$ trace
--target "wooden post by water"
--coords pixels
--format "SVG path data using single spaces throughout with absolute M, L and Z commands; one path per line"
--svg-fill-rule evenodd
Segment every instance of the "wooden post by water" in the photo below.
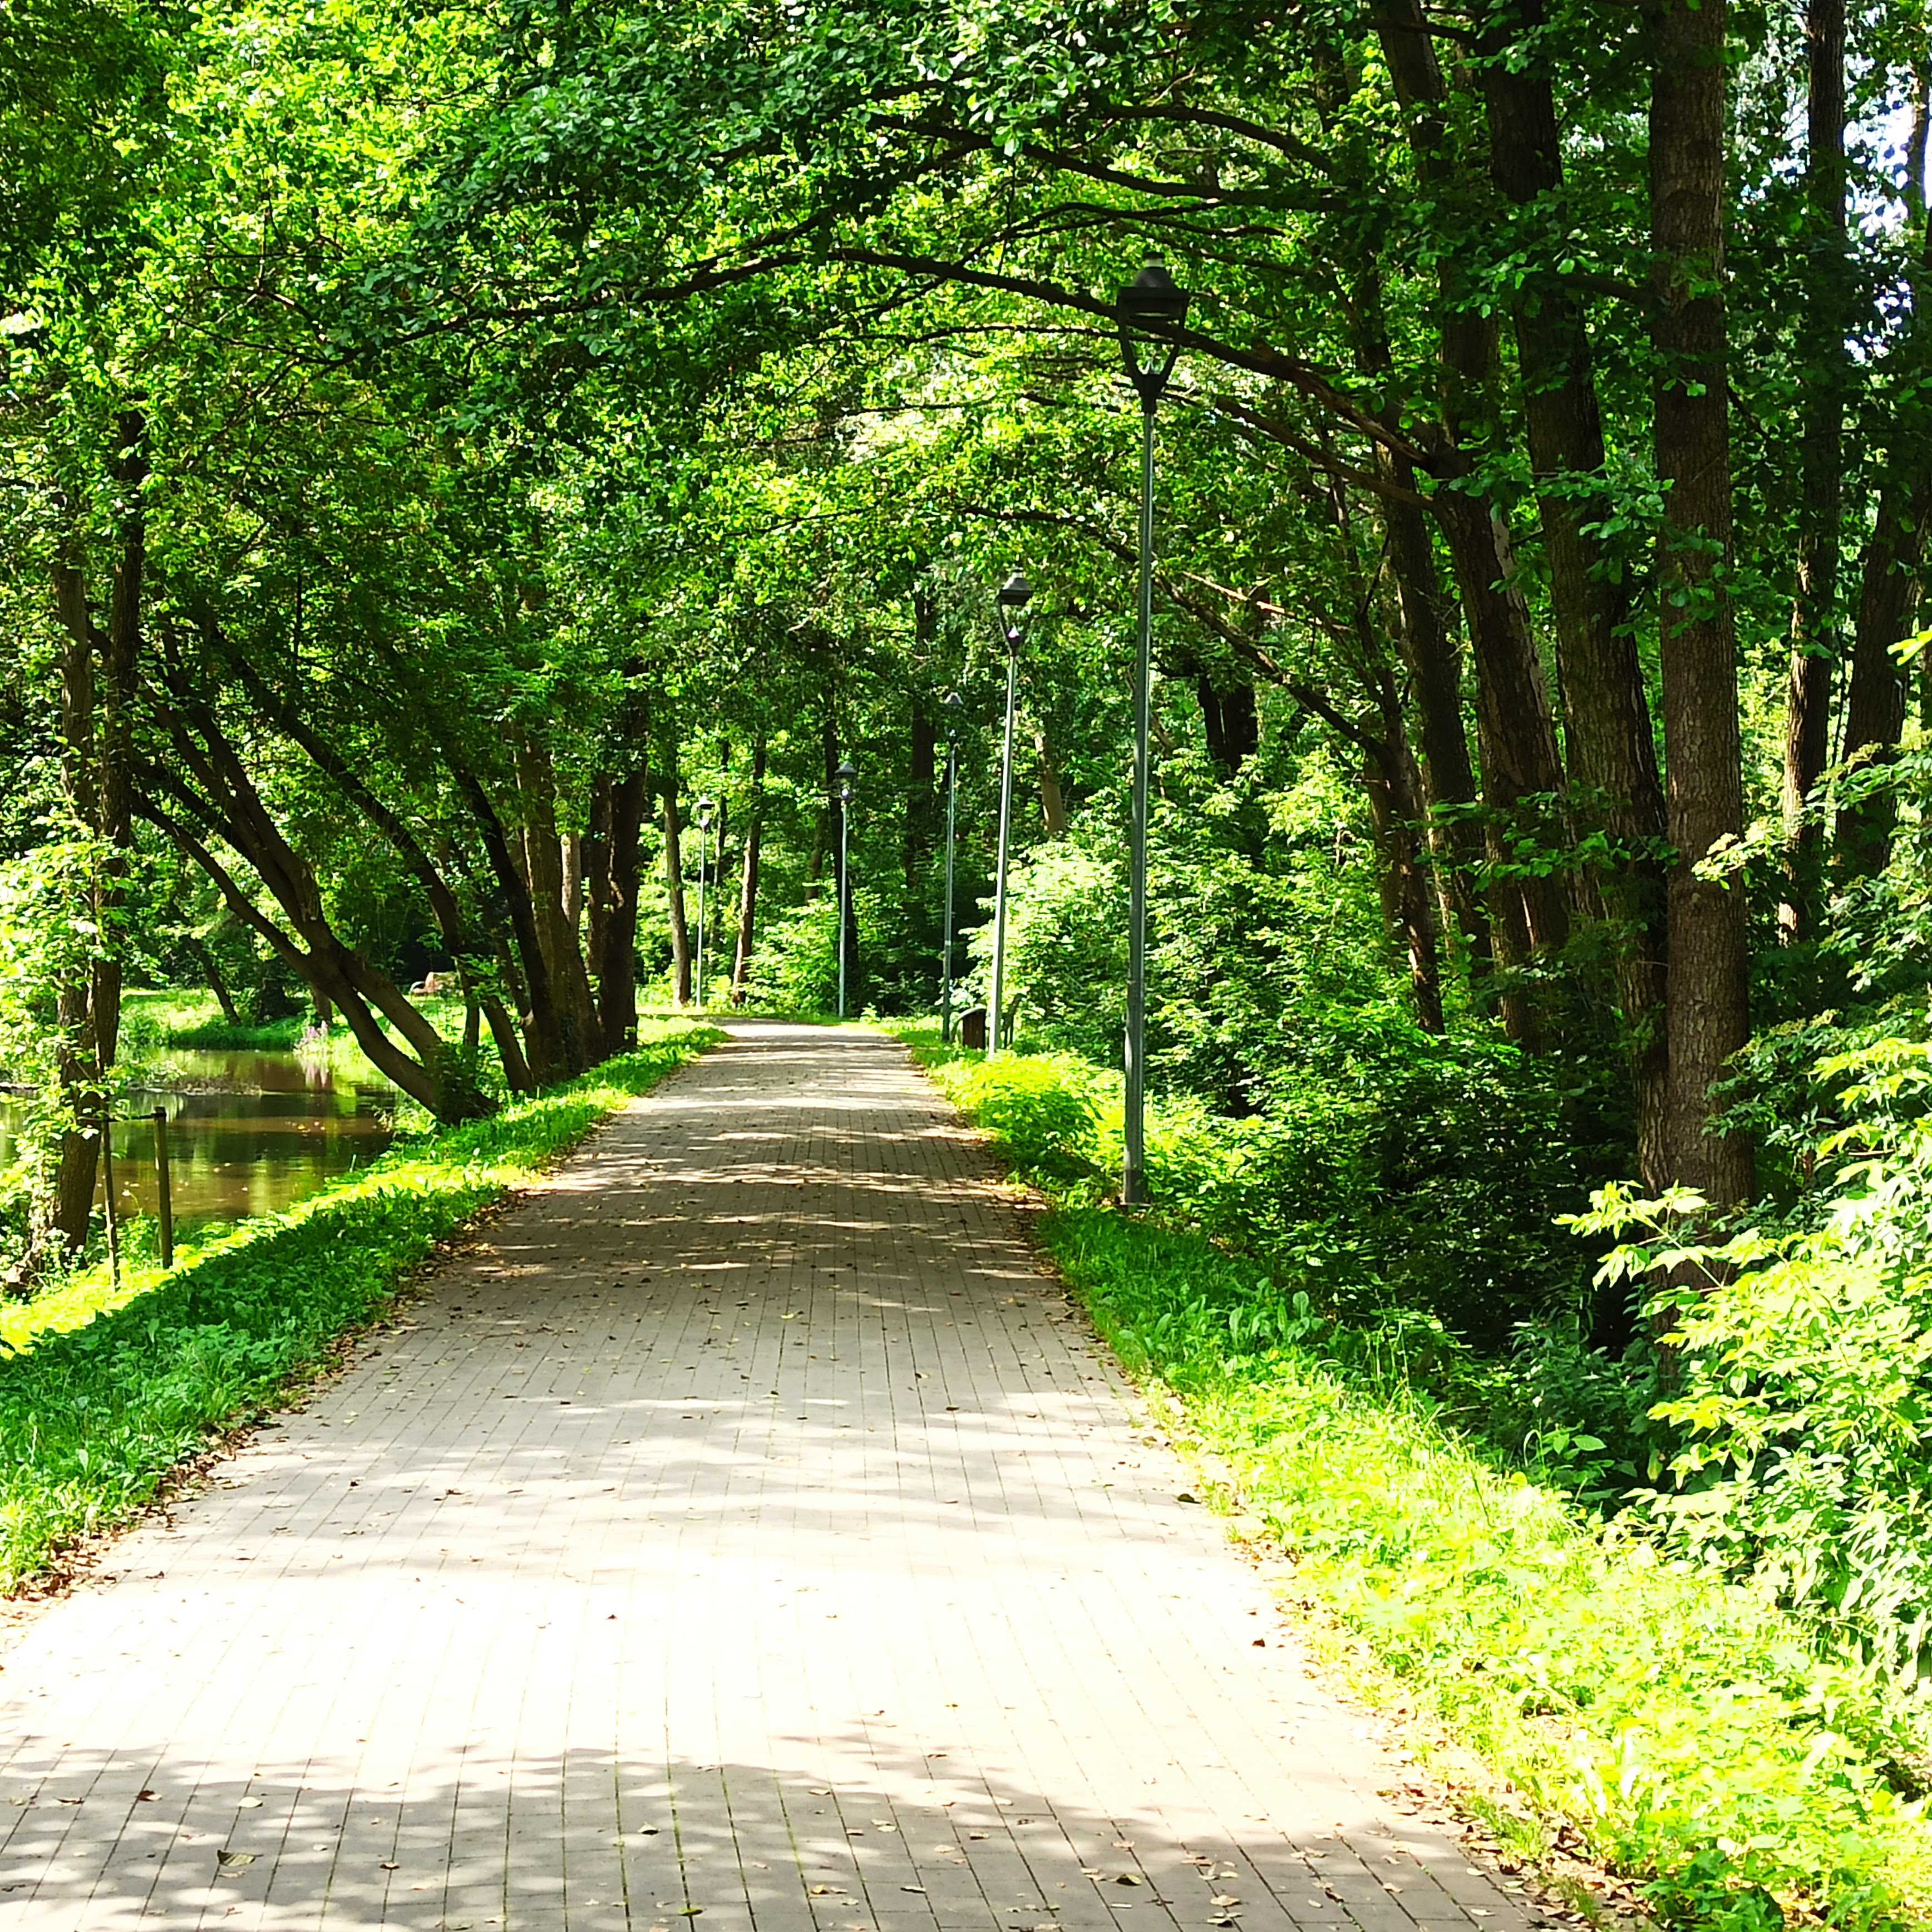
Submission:
M 160 1260 L 164 1270 L 172 1268 L 174 1237 L 166 1112 L 164 1106 L 157 1106 L 152 1114 L 157 1175 Z

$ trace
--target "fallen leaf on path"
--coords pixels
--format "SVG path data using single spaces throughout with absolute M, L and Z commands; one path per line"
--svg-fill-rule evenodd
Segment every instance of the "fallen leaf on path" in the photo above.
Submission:
M 392 1871 L 399 1869 L 399 1862 L 391 1861 L 381 1862 L 380 1868 L 386 1871 Z
M 898 1888 L 903 1892 L 923 1894 L 926 1888 L 921 1886 L 912 1885 L 902 1885 Z
M 1130 1872 L 1123 1872 L 1117 1875 L 1114 1882 L 1118 1884 L 1138 1887 L 1144 1882 L 1138 1874 Z
M 256 1855 L 250 1852 L 218 1849 L 216 1853 L 218 1874 L 239 1870 L 254 1862 Z
M 251 1796 L 243 1798 L 238 1801 L 237 1808 L 260 1808 L 263 1802 L 260 1798 Z
M 1216 1894 L 1211 1898 L 1210 1903 L 1214 1907 L 1223 1910 L 1239 1905 L 1241 1902 L 1238 1897 L 1226 1894 Z

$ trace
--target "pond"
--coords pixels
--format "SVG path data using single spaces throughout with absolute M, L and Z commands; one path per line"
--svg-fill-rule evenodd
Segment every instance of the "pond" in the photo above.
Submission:
M 147 1115 L 158 1105 L 166 1108 L 174 1215 L 180 1230 L 275 1211 L 289 1206 L 345 1172 L 368 1165 L 390 1144 L 397 1090 L 371 1072 L 346 1073 L 320 1054 L 289 1052 L 170 1049 L 143 1066 L 144 1087 L 124 1096 L 113 1140 L 117 1205 L 124 1218 L 155 1212 L 154 1131 Z M 0 1099 L 0 1170 L 11 1164 L 16 1105 Z

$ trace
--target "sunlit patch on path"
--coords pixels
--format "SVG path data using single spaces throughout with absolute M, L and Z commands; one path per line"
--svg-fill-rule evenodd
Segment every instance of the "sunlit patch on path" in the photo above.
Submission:
M 1037 1270 L 986 1162 L 890 1042 L 812 1028 L 754 1025 L 617 1119 L 547 1187 L 501 1221 L 339 1381 L 227 1466 L 210 1491 L 120 1544 L 100 1580 L 38 1617 L 0 1670 L 0 1926 L 84 1932 L 127 1927 L 641 1928 L 707 1932 L 1228 1932 L 1517 1930 L 1527 1916 L 1455 1846 L 1378 1799 L 1392 1773 L 1282 1642 L 1261 1586 L 1204 1511 L 1180 1502 L 1181 1466 L 1142 1439 L 1084 1328 Z

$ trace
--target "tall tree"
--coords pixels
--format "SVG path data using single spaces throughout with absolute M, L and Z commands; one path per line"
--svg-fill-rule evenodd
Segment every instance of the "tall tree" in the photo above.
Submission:
M 1753 1189 L 1752 1150 L 1744 1135 L 1714 1132 L 1712 1088 L 1749 1035 L 1745 912 L 1742 890 L 1733 880 L 1706 877 L 1700 868 L 1743 832 L 1743 807 L 1733 567 L 1727 322 L 1724 276 L 1727 142 L 1726 0 L 1664 0 L 1651 10 L 1650 200 L 1655 280 L 1652 308 L 1654 463 L 1664 493 L 1657 575 L 1670 842 L 1676 850 L 1668 884 L 1667 1025 L 1670 1174 L 1724 1208 L 1748 1199 Z

